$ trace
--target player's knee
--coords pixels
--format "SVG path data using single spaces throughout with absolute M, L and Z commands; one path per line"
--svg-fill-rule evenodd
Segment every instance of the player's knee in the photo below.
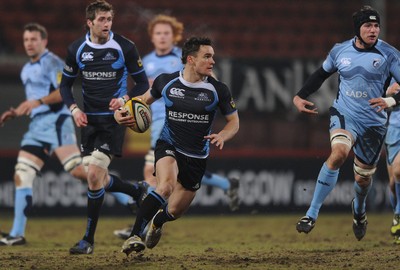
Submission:
M 87 181 L 87 173 L 83 165 L 82 164 L 76 167 L 72 170 L 71 169 L 70 173 L 73 177 L 83 181 Z
M 66 158 L 62 161 L 62 165 L 63 165 L 65 171 L 70 172 L 72 171 L 77 167 L 82 164 L 82 157 L 79 155 L 81 154 L 74 154 Z
M 175 184 L 174 186 L 172 183 L 168 182 L 161 182 L 163 183 L 158 183 L 156 188 L 156 192 L 165 198 L 169 198 L 172 193 L 174 189 Z
M 37 174 L 40 170 L 40 167 L 36 164 L 30 160 L 26 158 L 21 157 L 17 159 L 17 163 L 15 167 L 15 178 L 14 176 L 15 183 L 18 188 L 32 188 L 33 186 L 33 182 Z
M 392 171 L 394 179 L 394 182 L 399 183 L 400 183 L 400 166 L 393 166 L 393 171 Z
M 339 132 L 338 133 L 332 134 L 330 138 L 331 144 L 331 146 L 338 145 L 345 146 L 345 147 L 350 149 L 351 148 L 353 144 L 352 139 L 348 134 Z
M 372 176 L 375 172 L 376 171 L 376 167 L 368 168 L 363 168 L 354 163 L 353 166 L 353 170 L 355 174 L 357 183 L 360 185 L 369 185 Z
M 91 157 L 89 154 L 88 156 L 84 156 L 82 159 L 82 164 L 86 173 L 88 172 L 88 168 L 90 163 Z
M 110 156 L 100 151 L 96 150 L 94 151 L 93 151 L 90 157 L 92 158 L 89 160 L 89 164 L 91 165 L 95 165 L 104 169 L 108 169 L 109 163 L 110 165 L 111 160 Z

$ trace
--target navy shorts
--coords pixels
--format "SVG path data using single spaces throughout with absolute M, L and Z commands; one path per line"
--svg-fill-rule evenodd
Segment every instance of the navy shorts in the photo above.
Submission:
M 81 150 L 84 156 L 88 155 L 95 150 L 98 150 L 108 155 L 118 157 L 122 156 L 122 150 L 126 128 L 125 126 L 120 125 L 115 121 L 113 116 L 96 116 L 88 115 L 88 125 L 82 129 L 81 136 Z
M 178 182 L 186 189 L 192 191 L 197 191 L 201 186 L 201 181 L 204 175 L 206 168 L 207 163 L 207 159 L 202 159 L 189 157 L 180 153 L 176 150 L 174 146 L 162 140 L 158 140 L 156 144 L 155 153 L 155 166 L 157 166 L 157 161 L 162 158 L 166 156 L 170 156 L 174 158 L 177 162 L 179 172 L 178 175 Z

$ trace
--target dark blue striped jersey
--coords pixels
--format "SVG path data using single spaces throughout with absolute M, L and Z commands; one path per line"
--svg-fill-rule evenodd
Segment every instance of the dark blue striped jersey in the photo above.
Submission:
M 98 115 L 107 114 L 113 114 L 109 109 L 109 103 L 112 98 L 117 98 L 127 94 L 127 75 L 135 76 L 136 74 L 145 73 L 138 51 L 134 43 L 120 35 L 110 32 L 110 39 L 104 44 L 96 44 L 91 42 L 89 33 L 71 44 L 68 49 L 68 54 L 66 60 L 66 64 L 63 71 L 63 76 L 74 78 L 81 74 L 82 82 L 82 90 L 84 102 L 84 110 L 86 114 L 94 114 Z M 65 91 L 61 88 L 64 100 L 68 107 L 74 103 L 71 91 Z M 135 96 L 143 93 L 133 93 L 129 96 Z M 65 99 L 64 94 L 69 95 Z
M 236 108 L 230 92 L 227 86 L 223 83 L 211 77 L 207 77 L 205 81 L 193 83 L 184 80 L 182 76 L 182 70 L 171 74 L 162 74 L 156 78 L 151 89 L 151 95 L 157 99 L 163 97 L 166 108 L 166 119 L 160 139 L 166 141 L 174 146 L 177 151 L 185 155 L 196 158 L 206 158 L 209 153 L 209 141 L 204 139 L 204 136 L 211 134 L 212 124 L 218 109 L 225 116 L 235 112 Z

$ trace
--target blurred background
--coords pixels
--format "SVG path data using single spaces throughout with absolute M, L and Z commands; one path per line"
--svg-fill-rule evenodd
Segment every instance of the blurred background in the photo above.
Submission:
M 186 1 L 170 0 L 166 1 L 148 0 L 139 1 L 119 0 L 110 0 L 116 11 L 112 29 L 135 42 L 142 56 L 150 52 L 153 47 L 147 33 L 147 24 L 154 15 L 161 13 L 176 17 L 185 24 L 184 39 L 194 35 L 207 36 L 213 39 L 216 56 L 216 75 L 229 86 L 239 109 L 241 128 L 237 136 L 227 143 L 224 150 L 212 149 L 209 168 L 223 175 L 241 177 L 240 195 L 243 204 L 239 212 L 302 211 L 310 202 L 316 177 L 320 167 L 329 153 L 329 118 L 327 112 L 337 92 L 337 76 L 331 76 L 311 99 L 316 103 L 319 113 L 316 117 L 300 115 L 292 104 L 292 99 L 309 75 L 319 67 L 334 44 L 352 38 L 354 34 L 352 13 L 368 3 L 380 12 L 382 29 L 380 37 L 396 47 L 400 45 L 400 38 L 397 32 L 400 26 L 400 2 L 395 0 L 368 1 L 358 0 L 339 1 L 335 0 L 220 0 Z M 24 99 L 24 91 L 18 74 L 27 59 L 22 44 L 22 27 L 29 22 L 38 22 L 44 25 L 49 33 L 49 49 L 63 58 L 70 43 L 85 34 L 85 6 L 92 1 L 65 0 L 3 0 L 0 9 L 0 112 L 18 104 Z M 57 206 L 75 213 L 84 209 L 86 187 L 64 172 L 56 160 L 51 160 L 35 184 L 38 214 L 59 213 Z M 0 208 L 11 209 L 13 204 L 13 171 L 20 141 L 29 121 L 27 117 L 8 122 L 0 131 Z M 126 179 L 142 179 L 143 157 L 149 146 L 149 134 L 136 134 L 128 132 L 124 158 L 113 161 L 112 166 Z M 328 199 L 326 205 L 327 210 L 348 210 L 352 196 L 352 161 L 351 157 L 342 169 L 338 186 Z M 226 199 L 222 191 L 210 188 L 202 188 L 194 204 L 196 211 L 227 212 Z M 389 209 L 384 153 L 376 177 L 369 207 L 373 210 Z M 106 208 L 114 209 L 115 202 L 110 197 L 106 202 Z M 218 118 L 215 127 L 216 131 L 223 123 L 223 118 Z M 79 83 L 75 89 L 75 94 L 79 97 Z

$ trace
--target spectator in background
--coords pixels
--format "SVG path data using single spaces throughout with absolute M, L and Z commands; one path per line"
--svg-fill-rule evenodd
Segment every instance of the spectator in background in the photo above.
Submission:
M 372 176 L 375 172 L 386 132 L 387 113 L 384 109 L 399 104 L 400 95 L 396 93 L 395 97 L 382 98 L 392 76 L 400 82 L 400 70 L 399 53 L 395 48 L 378 38 L 380 31 L 380 17 L 377 11 L 369 6 L 365 6 L 353 14 L 355 37 L 349 40 L 334 46 L 320 68 L 310 76 L 303 87 L 292 100 L 299 112 L 314 114 L 318 113 L 312 102 L 306 98 L 319 89 L 323 82 L 335 72 L 339 73 L 339 88 L 337 96 L 330 110 L 331 119 L 330 126 L 331 153 L 319 172 L 312 202 L 305 216 L 300 219 L 296 225 L 297 232 L 309 233 L 314 227 L 321 207 L 325 199 L 335 187 L 338 177 L 340 168 L 347 158 L 351 148 L 354 152 L 354 172 L 355 180 L 354 184 L 355 196 L 351 203 L 353 215 L 353 231 L 357 239 L 361 240 L 367 231 L 366 199 L 372 184 Z
M 390 199 L 392 206 L 394 214 L 391 229 L 391 233 L 394 237 L 394 244 L 400 244 L 400 154 L 399 156 L 400 148 L 400 107 L 396 106 L 390 113 L 389 122 L 387 133 L 385 139 L 385 143 L 387 162 L 387 167 L 389 179 L 390 192 Z M 400 91 L 400 87 L 398 83 L 392 81 L 391 85 L 386 92 L 386 95 L 390 96 L 394 95 Z
M 154 17 L 148 24 L 148 33 L 155 49 L 150 53 L 143 57 L 143 64 L 151 86 L 156 77 L 163 73 L 172 73 L 183 69 L 183 65 L 181 61 L 182 50 L 176 45 L 181 41 L 184 25 L 175 18 L 171 16 L 161 14 Z M 154 151 L 156 143 L 159 138 L 166 119 L 165 110 L 165 103 L 163 99 L 159 99 L 151 104 L 152 115 L 151 134 L 151 147 L 148 153 L 145 157 L 145 163 L 143 172 L 144 178 L 152 187 L 156 187 L 156 177 L 153 175 L 154 171 Z M 239 197 L 238 193 L 239 185 L 239 180 L 236 178 L 228 178 L 206 171 L 202 180 L 202 184 L 214 186 L 222 189 L 230 199 L 229 204 L 231 210 L 234 211 L 238 209 L 239 205 Z M 114 234 L 123 239 L 127 239 L 131 231 L 131 227 L 120 230 L 115 230 Z
M 70 254 L 92 254 L 94 245 L 94 236 L 105 191 L 119 191 L 124 190 L 129 193 L 138 203 L 143 196 L 145 188 L 137 184 L 132 185 L 123 182 L 116 176 L 109 177 L 108 167 L 113 157 L 122 155 L 122 149 L 125 132 L 125 127 L 119 125 L 114 121 L 113 112 L 122 106 L 132 96 L 142 94 L 149 86 L 147 77 L 142 64 L 140 56 L 134 43 L 111 31 L 114 14 L 113 6 L 105 1 L 98 0 L 89 4 L 86 9 L 86 23 L 88 30 L 87 34 L 72 43 L 69 47 L 65 66 L 63 72 L 60 89 L 63 100 L 72 113 L 76 125 L 82 129 L 81 138 L 81 147 L 83 156 L 83 165 L 87 168 L 88 194 L 87 228 L 83 238 L 70 249 Z M 72 93 L 72 85 L 80 72 L 82 81 L 83 111 L 78 107 Z M 136 86 L 127 93 L 127 74 L 132 76 Z
M 183 47 L 181 60 L 184 65 L 183 70 L 168 74 L 162 74 L 156 78 L 151 87 L 145 94 L 139 97 L 148 104 L 160 98 L 164 98 L 166 110 L 166 120 L 155 148 L 155 167 L 157 182 L 156 189 L 148 194 L 138 212 L 136 220 L 129 238 L 123 244 L 122 251 L 128 255 L 132 252 L 142 252 L 146 247 L 151 248 L 156 246 L 161 237 L 163 223 L 179 218 L 186 212 L 200 187 L 206 166 L 210 143 L 222 149 L 226 141 L 232 138 L 237 132 L 239 128 L 239 117 L 229 90 L 226 85 L 212 78 L 212 71 L 214 64 L 214 51 L 210 39 L 193 37 L 186 41 Z M 212 133 L 211 127 L 218 107 L 224 116 L 227 123 L 219 133 Z M 129 126 L 133 121 L 132 116 L 122 116 L 126 113 L 121 109 L 114 113 L 118 123 Z M 145 243 L 141 240 L 141 235 L 148 222 L 151 221 L 146 236 Z

